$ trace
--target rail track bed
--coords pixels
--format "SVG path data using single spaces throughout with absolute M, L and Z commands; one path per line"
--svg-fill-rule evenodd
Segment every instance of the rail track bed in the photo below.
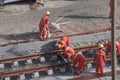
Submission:
M 0 59 L 0 77 L 5 80 L 7 79 L 12 80 L 19 80 L 23 79 L 24 80 L 28 79 L 32 79 L 45 76 L 51 75 L 55 74 L 53 75 L 66 75 L 66 73 L 67 72 L 61 71 L 59 70 L 62 69 L 64 70 L 66 67 L 66 66 L 70 65 L 71 61 L 67 62 L 67 63 L 62 60 L 59 60 L 57 56 L 58 54 L 64 52 L 61 50 L 53 50 L 55 51 L 51 51 L 46 53 L 40 53 L 40 52 L 32 54 L 16 57 L 3 59 Z M 83 51 L 91 49 L 96 49 L 97 47 L 97 45 L 93 45 L 91 46 L 79 47 L 73 49 L 77 51 L 81 50 Z M 94 62 L 93 58 L 88 57 L 86 54 L 86 53 L 83 54 L 87 57 L 86 64 L 86 65 L 90 63 L 94 63 Z M 107 60 L 111 60 L 111 57 L 109 56 L 107 56 Z M 67 75 L 71 75 L 71 73 L 67 74 Z M 98 76 L 94 76 L 95 79 Z M 109 74 L 109 75 L 111 74 L 107 73 L 105 74 Z M 86 78 L 90 78 L 92 77 L 88 77 Z M 119 59 L 119 54 L 118 57 Z M 41 75 L 42 74 L 44 75 Z M 72 79 L 72 76 L 71 77 Z

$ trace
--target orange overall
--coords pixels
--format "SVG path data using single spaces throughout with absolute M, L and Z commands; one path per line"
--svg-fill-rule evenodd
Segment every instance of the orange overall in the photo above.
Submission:
M 46 39 L 47 35 L 47 31 L 48 21 L 49 16 L 47 15 L 43 17 L 40 21 L 39 25 L 40 37 L 39 35 L 40 39 L 40 40 L 45 39 Z
M 73 55 L 75 54 L 75 53 L 74 49 L 68 46 L 64 48 L 64 54 L 63 52 L 64 57 L 69 58 Z
M 103 74 L 104 66 L 104 64 L 106 60 L 106 54 L 102 49 L 98 49 L 98 51 L 97 49 L 94 55 L 94 59 L 96 63 L 96 74 Z
M 70 42 L 69 37 L 65 36 L 62 36 L 60 40 L 59 39 L 58 44 L 60 44 L 66 46 L 70 46 Z
M 107 41 L 106 48 L 107 48 L 106 52 L 107 54 L 112 52 L 111 51 L 112 44 L 110 40 L 108 43 Z
M 107 50 L 106 53 L 111 53 L 112 43 L 110 40 L 106 45 Z M 120 54 L 120 42 L 116 42 L 116 45 L 117 53 Z
M 117 52 L 120 56 L 120 42 L 117 42 L 116 46 L 117 50 Z
M 83 70 L 86 60 L 86 57 L 85 59 L 84 55 L 77 53 L 76 53 L 74 57 L 72 59 L 72 66 L 75 66 L 76 62 L 78 65 L 78 67 L 75 73 L 77 75 L 79 75 L 82 70 Z

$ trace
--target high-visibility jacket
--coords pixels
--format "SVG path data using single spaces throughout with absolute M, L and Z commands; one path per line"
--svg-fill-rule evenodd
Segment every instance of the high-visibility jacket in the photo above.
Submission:
M 111 53 L 112 43 L 110 40 L 106 45 L 107 51 L 106 49 L 106 53 Z M 120 54 L 120 42 L 117 43 L 119 44 L 116 44 L 117 53 Z
M 67 57 L 68 58 L 75 54 L 75 53 L 74 49 L 68 46 L 64 48 L 64 54 L 63 52 L 64 57 Z
M 106 53 L 111 53 L 111 50 L 112 44 L 110 40 L 108 43 L 107 41 L 106 48 L 107 48 Z
M 41 19 L 39 25 L 41 27 L 47 27 L 48 23 L 49 19 L 48 21 L 49 16 L 47 15 L 46 15 L 42 18 Z
M 116 44 L 117 52 L 119 55 L 120 53 L 120 42 L 118 42 L 117 46 Z
M 96 63 L 96 73 L 98 74 L 102 74 L 104 69 L 104 64 L 106 60 L 106 54 L 102 49 L 98 49 L 98 51 L 97 49 L 94 55 L 94 59 Z
M 74 67 L 76 63 L 77 65 L 78 63 L 78 67 L 76 71 L 76 74 L 78 74 L 83 70 L 86 60 L 85 56 L 81 54 L 77 53 L 76 53 L 74 57 L 72 59 L 72 63 Z

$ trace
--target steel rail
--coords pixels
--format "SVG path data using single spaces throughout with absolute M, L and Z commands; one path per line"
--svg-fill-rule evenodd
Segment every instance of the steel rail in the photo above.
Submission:
M 61 66 L 70 65 L 71 63 L 72 62 L 65 63 L 67 62 L 64 63 L 54 64 L 43 66 L 41 68 L 41 66 L 29 68 L 30 69 L 19 70 L 11 72 L 2 72 L 0 75 L 0 77 L 4 78 L 5 77 L 16 76 L 17 75 L 30 73 L 42 71 L 47 70 L 50 68 Z M 95 63 L 94 58 L 91 58 L 86 60 L 86 64 L 90 63 L 94 63 L 94 61 Z M 107 61 L 111 60 L 111 56 L 107 56 L 106 58 L 108 59 L 106 59 Z M 120 58 L 120 55 L 116 56 L 119 58 Z
M 52 51 L 44 53 L 39 53 L 41 52 L 37 53 L 36 53 L 28 55 L 21 56 L 15 57 L 4 59 L 0 59 L 0 64 L 4 63 L 8 63 L 16 61 L 20 61 L 30 59 L 35 59 L 48 54 L 50 55 L 51 54 L 60 53 L 64 51 L 62 50 L 55 50 L 53 51 Z M 94 45 L 90 46 L 80 47 L 74 48 L 75 51 L 80 50 L 84 50 L 93 49 L 97 48 L 97 45 Z
M 100 32 L 104 32 L 109 31 L 112 29 L 110 28 L 104 28 L 106 29 L 95 30 L 91 32 L 92 31 L 90 31 L 83 33 L 79 33 L 75 34 L 67 35 L 68 37 L 77 36 L 91 34 Z M 2 47 L 10 45 L 14 45 L 24 43 L 26 43 L 38 41 L 40 40 L 36 38 L 34 39 L 29 39 L 21 41 L 13 42 L 9 42 L 4 44 L 0 44 L 0 47 Z M 56 37 L 52 37 L 48 39 L 56 39 L 61 37 L 63 36 L 58 36 Z M 117 26 L 117 29 L 120 29 L 120 26 Z
M 42 67 L 40 66 L 32 68 L 21 70 L 10 72 L 5 72 L 4 74 L 4 72 L 0 74 L 1 79 L 2 78 L 6 77 L 15 76 L 17 75 L 30 73 L 42 71 L 47 70 L 50 68 L 56 67 L 59 66 L 64 66 L 68 64 L 71 64 L 69 63 L 58 63 L 60 64 L 56 64 L 44 66 Z

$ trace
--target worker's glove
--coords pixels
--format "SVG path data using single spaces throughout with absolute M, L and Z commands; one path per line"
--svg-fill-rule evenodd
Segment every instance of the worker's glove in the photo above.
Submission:
M 48 22 L 47 26 L 48 25 L 50 28 L 52 26 L 51 22 Z
M 110 55 L 112 53 L 107 53 L 107 55 Z
M 74 67 L 74 65 L 72 64 L 69 66 Z

